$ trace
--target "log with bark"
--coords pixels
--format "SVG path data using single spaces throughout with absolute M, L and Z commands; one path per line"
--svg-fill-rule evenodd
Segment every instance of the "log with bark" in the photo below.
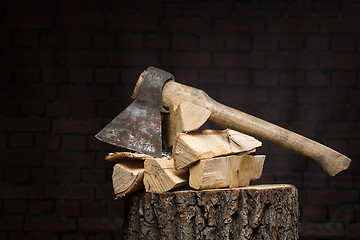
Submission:
M 204 190 L 189 190 L 159 193 L 137 193 L 126 198 L 128 209 L 128 213 L 125 218 L 123 227 L 125 239 L 224 239 L 298 239 L 299 211 L 297 190 L 293 185 L 263 185 L 240 188 Z

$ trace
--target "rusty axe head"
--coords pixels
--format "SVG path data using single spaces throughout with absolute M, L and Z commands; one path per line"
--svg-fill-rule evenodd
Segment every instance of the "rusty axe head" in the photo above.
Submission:
M 162 109 L 161 100 L 161 94 L 164 84 L 169 80 L 174 79 L 173 75 L 160 69 L 153 67 L 149 67 L 140 77 L 134 91 L 135 99 L 127 108 L 116 117 L 96 135 L 96 138 L 107 143 L 129 149 L 138 152 L 150 155 L 156 157 L 161 157 L 162 153 L 161 118 L 160 110 Z

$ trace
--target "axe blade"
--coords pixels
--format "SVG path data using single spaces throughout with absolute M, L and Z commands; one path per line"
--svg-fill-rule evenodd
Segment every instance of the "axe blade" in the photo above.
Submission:
M 160 111 L 162 107 L 161 99 L 161 95 L 164 84 L 168 81 L 175 78 L 171 74 L 155 67 L 149 67 L 139 79 L 136 91 L 137 95 L 134 101 L 122 112 L 98 133 L 96 136 L 101 141 L 149 155 L 155 157 L 162 157 L 161 112 Z
M 138 152 L 150 155 L 150 156 L 161 157 L 162 153 L 161 120 L 161 115 L 158 109 L 151 108 L 151 106 L 146 106 L 140 101 L 135 100 L 134 102 L 130 104 L 127 108 L 116 117 L 96 135 L 96 138 L 107 143 L 132 150 Z

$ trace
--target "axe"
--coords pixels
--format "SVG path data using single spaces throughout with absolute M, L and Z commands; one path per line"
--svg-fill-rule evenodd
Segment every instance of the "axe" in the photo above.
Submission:
M 328 175 L 333 176 L 349 167 L 351 160 L 347 157 L 336 151 L 315 141 L 271 123 L 224 105 L 214 100 L 203 91 L 198 89 L 175 82 L 173 75 L 160 69 L 153 67 L 149 67 L 141 75 L 135 87 L 133 97 L 135 100 L 96 135 L 99 140 L 118 146 L 156 157 L 162 157 L 161 112 L 166 112 L 166 108 L 176 105 L 180 105 L 181 102 L 186 101 L 203 107 L 210 111 L 210 121 L 220 126 L 238 131 L 255 137 L 261 140 L 270 142 L 295 153 L 309 158 L 319 165 Z

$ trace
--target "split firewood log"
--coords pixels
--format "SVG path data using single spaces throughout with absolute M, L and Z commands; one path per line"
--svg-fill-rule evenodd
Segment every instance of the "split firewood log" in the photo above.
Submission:
M 231 156 L 226 156 L 200 160 L 198 163 L 189 168 L 190 175 L 189 180 L 189 186 L 197 190 L 213 188 L 236 187 L 240 187 L 249 186 L 250 181 L 258 179 L 261 177 L 265 156 L 266 155 L 257 155 L 253 156 L 249 155 L 229 155 Z
M 165 192 L 170 190 L 188 185 L 188 169 L 182 169 L 178 170 L 174 169 L 174 160 L 171 158 L 149 158 L 145 160 L 144 165 L 145 169 L 143 182 L 144 180 L 145 190 L 148 192 L 160 193 Z
M 252 137 L 242 133 L 230 130 L 225 130 L 221 131 L 217 130 L 206 130 L 200 133 L 178 133 L 176 137 L 172 152 L 175 168 L 179 169 L 187 167 L 202 159 L 207 159 L 215 157 L 248 152 L 254 152 L 256 148 L 261 146 L 263 143 Z

